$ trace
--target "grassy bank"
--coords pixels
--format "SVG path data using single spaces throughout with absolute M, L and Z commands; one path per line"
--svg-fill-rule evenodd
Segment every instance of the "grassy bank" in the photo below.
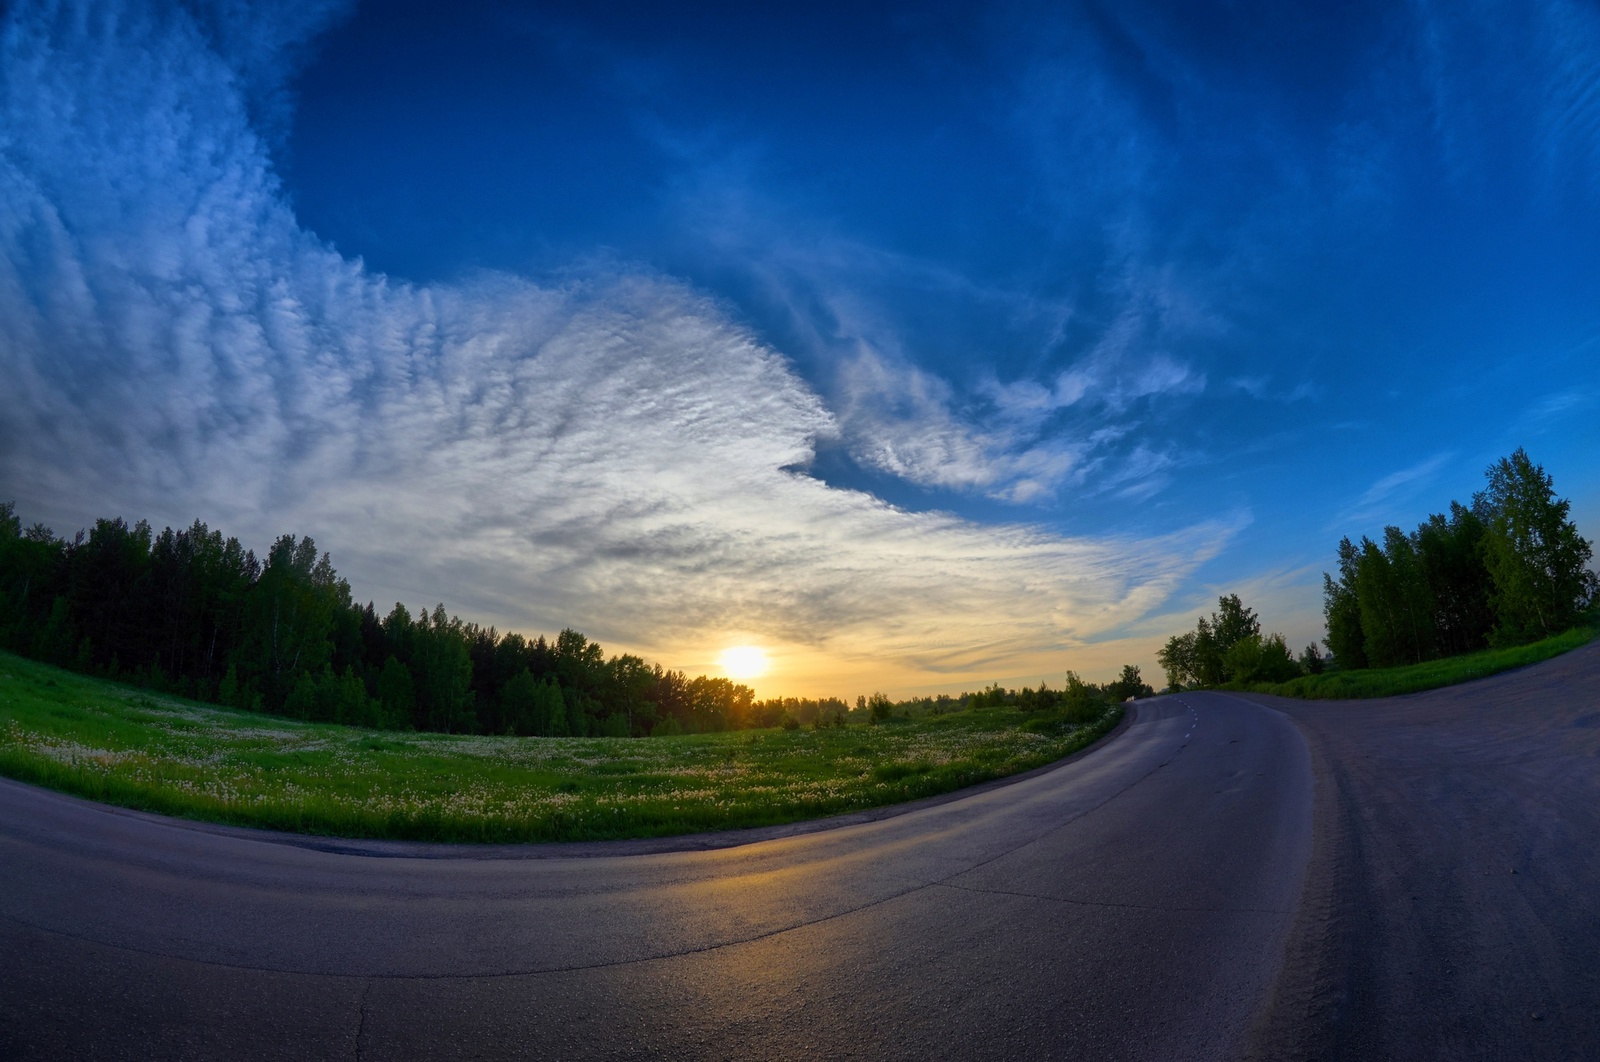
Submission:
M 1538 642 L 1505 649 L 1494 649 L 1397 668 L 1338 671 L 1297 678 L 1281 684 L 1255 684 L 1247 687 L 1250 691 L 1309 699 L 1357 699 L 1387 697 L 1444 687 L 1543 661 L 1584 645 L 1600 636 L 1600 626 L 1589 625 L 1577 628 Z
M 337 836 L 447 841 L 510 842 L 644 837 L 784 823 L 935 795 L 1047 764 L 1091 743 L 1116 725 L 1119 707 L 1084 726 L 1014 709 L 989 709 L 845 728 L 747 731 L 646 739 L 491 737 L 373 731 L 228 710 L 100 681 L 0 653 L 0 774 L 109 803 L 201 820 Z

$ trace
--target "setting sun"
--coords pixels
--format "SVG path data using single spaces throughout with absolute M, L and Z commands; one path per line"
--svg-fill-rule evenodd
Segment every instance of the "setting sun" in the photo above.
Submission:
M 736 646 L 725 649 L 719 656 L 718 665 L 730 679 L 739 680 L 758 678 L 768 672 L 769 662 L 765 649 L 754 646 Z

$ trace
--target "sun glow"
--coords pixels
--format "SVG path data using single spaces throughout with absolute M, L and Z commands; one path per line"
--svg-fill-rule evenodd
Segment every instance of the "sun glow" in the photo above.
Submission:
M 769 668 L 769 661 L 766 651 L 760 647 L 744 645 L 730 647 L 722 651 L 718 659 L 718 665 L 728 678 L 736 680 L 754 679 L 766 674 Z

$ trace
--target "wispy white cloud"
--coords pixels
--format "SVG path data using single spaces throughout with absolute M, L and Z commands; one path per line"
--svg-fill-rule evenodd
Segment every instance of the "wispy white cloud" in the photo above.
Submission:
M 1274 387 L 1271 377 L 1263 375 L 1235 377 L 1227 381 L 1228 386 L 1259 401 L 1291 404 L 1302 401 L 1314 400 L 1319 396 L 1320 390 L 1314 382 L 1308 380 L 1303 381 L 1290 388 L 1281 389 Z
M 1414 465 L 1382 477 L 1364 492 L 1357 501 L 1357 506 L 1370 506 L 1385 501 L 1399 489 L 1430 480 L 1437 471 L 1453 457 L 1453 453 L 1447 452 L 1436 455 Z
M 1028 525 L 987 526 L 939 513 L 911 513 L 802 475 L 819 439 L 845 434 L 897 475 L 1016 492 L 1060 484 L 1083 455 L 1030 436 L 1040 422 L 1022 397 L 997 401 L 985 428 L 961 419 L 946 384 L 867 352 L 850 367 L 857 404 L 834 412 L 783 358 L 696 291 L 660 276 L 598 273 L 554 289 L 498 273 L 451 285 L 402 284 L 344 258 L 300 228 L 284 201 L 231 59 L 188 15 L 106 6 L 75 20 L 24 2 L 11 9 L 0 45 L 0 375 L 0 492 L 57 519 L 117 512 L 179 522 L 197 515 L 259 542 L 285 529 L 315 534 L 362 591 L 437 600 L 497 622 L 546 631 L 567 623 L 637 648 L 686 648 L 733 629 L 931 671 L 1074 644 L 1147 614 L 1236 530 L 1227 519 L 1158 538 L 1063 538 Z M 1123 402 L 1200 385 L 1176 359 L 1110 360 L 1085 382 L 1041 384 L 1044 407 Z M 1146 452 L 1135 464 L 1157 475 L 1166 459 Z M 293 26 L 321 24 L 302 10 Z
M 856 355 L 840 365 L 840 413 L 853 454 L 863 463 L 921 485 L 953 489 L 975 489 L 1013 501 L 1030 501 L 1049 494 L 1073 474 L 1088 447 L 1059 440 L 1038 438 L 1036 409 L 1019 409 L 1015 399 L 1019 385 L 997 395 L 1000 400 L 1013 399 L 983 421 L 956 412 L 957 396 L 948 382 L 901 359 L 891 359 L 863 344 Z
M 1047 502 L 1066 488 L 1097 493 L 1123 480 L 1122 453 L 1106 447 L 1123 439 L 1130 425 L 1149 419 L 1148 413 L 1133 409 L 1140 401 L 1201 394 L 1206 384 L 1205 373 L 1165 350 L 1163 308 L 1129 295 L 1130 303 L 1083 354 L 1062 368 L 1002 381 L 990 370 L 976 371 L 958 382 L 924 367 L 905 346 L 893 316 L 853 289 L 849 265 L 768 261 L 778 287 L 792 300 L 800 290 L 813 296 L 794 311 L 795 320 L 815 332 L 819 308 L 830 327 L 812 341 L 828 351 L 833 368 L 828 392 L 838 413 L 840 437 L 857 461 L 924 486 L 981 493 L 1012 502 Z M 1028 312 L 1049 314 L 1061 308 L 1032 306 Z M 1059 323 L 1051 329 L 1051 346 L 1059 334 Z M 982 293 L 994 300 L 1004 293 Z
M 1432 483 L 1441 469 L 1445 468 L 1456 456 L 1453 451 L 1440 453 L 1415 464 L 1381 477 L 1341 512 L 1334 525 L 1348 533 L 1351 524 L 1361 525 L 1382 519 L 1395 519 L 1395 501 L 1413 497 L 1418 489 Z
M 979 379 L 971 394 L 961 397 L 950 383 L 900 358 L 892 358 L 862 343 L 855 356 L 840 363 L 839 412 L 844 437 L 859 461 L 918 484 L 949 489 L 975 489 L 1006 501 L 1033 502 L 1050 499 L 1067 486 L 1079 493 L 1127 492 L 1129 480 L 1142 479 L 1143 486 L 1133 492 L 1142 498 L 1160 488 L 1160 481 L 1147 477 L 1173 463 L 1142 443 L 1129 454 L 1109 449 L 1128 434 L 1114 417 L 1140 398 L 1196 394 L 1204 387 L 1204 376 L 1161 354 L 1137 365 L 1096 358 L 1062 371 L 1050 381 Z M 1066 424 L 1055 422 L 1063 411 L 1081 412 Z
M 1026 284 L 980 283 L 946 263 L 890 250 L 797 214 L 793 205 L 775 200 L 757 187 L 758 149 L 659 131 L 658 136 L 686 168 L 677 185 L 677 208 L 696 235 L 708 240 L 738 272 L 754 279 L 817 375 L 823 396 L 837 413 L 838 438 L 858 463 L 920 485 L 1021 503 L 1051 502 L 1067 490 L 1101 493 L 1125 478 L 1119 464 L 1128 452 L 1103 448 L 1128 434 L 1107 426 L 1152 421 L 1148 411 L 1134 409 L 1143 400 L 1200 394 L 1207 375 L 1175 351 L 1188 336 L 1217 334 L 1227 326 L 1170 268 L 1144 266 L 1121 258 L 1103 284 L 1111 310 L 1104 321 L 1081 320 L 1073 298 L 1053 288 L 1045 294 Z M 926 322 L 908 323 L 907 303 L 927 309 L 959 305 L 993 320 L 1005 349 L 927 350 Z M 1028 373 L 1002 381 L 987 367 L 997 362 L 1021 363 Z
M 1407 20 L 1397 23 L 1414 43 L 1400 53 L 1399 76 L 1405 82 L 1415 77 L 1428 102 L 1429 133 L 1452 184 L 1459 190 L 1478 192 L 1509 175 L 1508 163 L 1516 166 L 1514 179 L 1536 191 L 1585 189 L 1600 154 L 1600 15 L 1592 5 L 1570 0 L 1545 0 L 1535 3 L 1442 4 L 1426 0 L 1407 6 Z M 1392 79 L 1386 79 L 1385 91 L 1393 91 Z
M 1592 403 L 1595 397 L 1595 392 L 1578 388 L 1559 391 L 1546 396 L 1533 404 L 1527 412 L 1526 417 L 1535 423 L 1547 422 L 1569 414 L 1573 410 L 1582 408 Z

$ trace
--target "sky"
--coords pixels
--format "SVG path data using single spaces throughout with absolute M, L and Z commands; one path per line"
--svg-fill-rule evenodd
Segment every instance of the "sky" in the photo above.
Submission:
M 1322 638 L 1321 579 L 1339 539 L 1414 525 L 1482 487 L 1485 467 L 1521 445 L 1551 474 L 1587 538 L 1600 533 L 1600 11 L 1585 2 L 1352 4 L 1194 3 L 793 4 L 45 3 L 5 5 L 0 56 L 0 499 L 66 535 L 108 514 L 183 527 L 197 517 L 261 550 L 284 531 L 313 536 L 363 601 L 430 605 L 530 635 L 574 627 L 604 645 L 699 674 L 732 645 L 766 649 L 773 670 L 752 682 L 761 696 L 925 693 L 1111 676 L 1131 661 L 1156 678 L 1155 648 L 1233 591 L 1296 646 Z

